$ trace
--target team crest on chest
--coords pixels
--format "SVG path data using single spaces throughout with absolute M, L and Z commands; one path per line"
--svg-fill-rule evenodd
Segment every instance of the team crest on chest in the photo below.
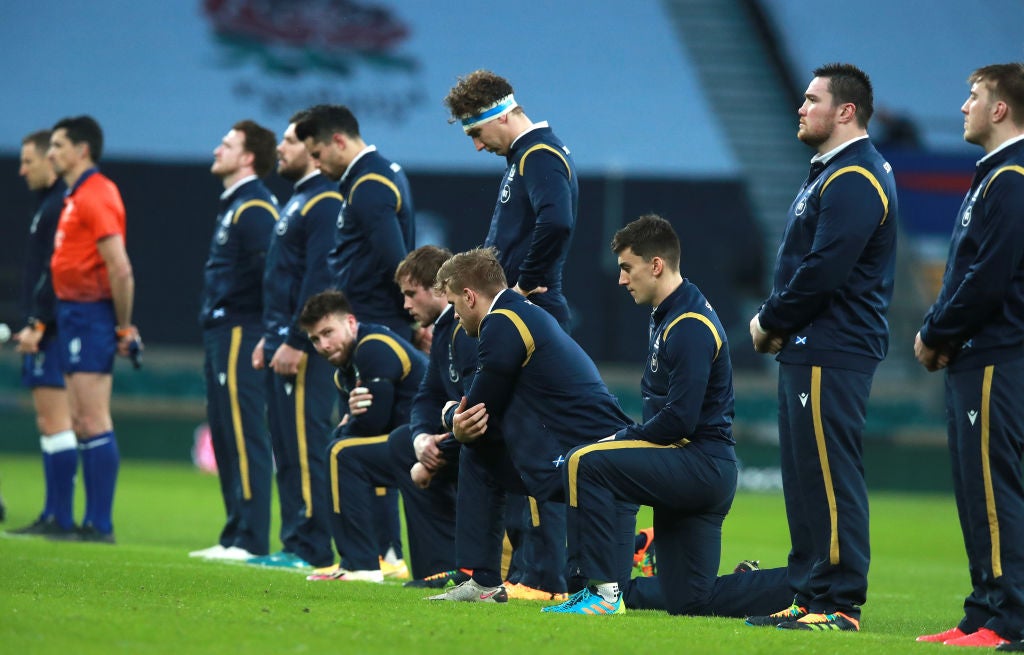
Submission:
M 796 216 L 801 216 L 806 210 L 809 199 L 814 190 L 817 186 L 821 178 L 819 178 L 803 191 L 801 196 L 795 207 L 794 212 Z
M 216 236 L 216 242 L 220 245 L 227 243 L 229 236 L 229 230 L 232 223 L 232 219 L 234 214 L 234 210 L 231 210 L 224 215 L 220 222 L 220 227 L 217 231 Z
M 811 194 L 811 188 L 805 191 L 795 207 L 795 216 L 801 216 L 806 210 L 809 198 Z
M 652 350 L 651 355 L 650 368 L 652 372 L 657 372 L 659 367 L 658 356 L 660 348 L 660 340 L 661 336 L 660 334 L 655 340 L 651 350 Z
M 503 204 L 507 203 L 511 197 L 511 190 L 510 185 L 516 174 L 516 165 L 514 164 L 510 167 L 506 182 L 501 190 L 500 201 Z
M 460 380 L 460 375 L 455 363 L 453 349 L 453 345 L 449 344 L 448 350 L 449 368 L 449 377 L 451 382 L 456 383 Z
M 966 227 L 969 225 L 972 217 L 973 208 L 978 196 L 984 187 L 983 185 L 979 185 L 978 189 L 974 193 L 970 199 L 961 217 L 961 226 Z

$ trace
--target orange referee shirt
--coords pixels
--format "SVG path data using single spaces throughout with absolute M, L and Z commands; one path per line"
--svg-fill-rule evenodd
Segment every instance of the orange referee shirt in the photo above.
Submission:
M 126 222 L 123 202 L 116 184 L 94 169 L 85 172 L 66 197 L 55 235 L 51 267 L 53 287 L 58 300 L 88 302 L 111 298 L 109 274 L 97 247 L 97 242 L 107 236 L 120 235 L 124 240 Z

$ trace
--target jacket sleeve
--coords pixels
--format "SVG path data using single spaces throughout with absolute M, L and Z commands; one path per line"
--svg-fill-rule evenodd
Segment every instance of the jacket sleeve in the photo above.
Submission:
M 394 427 L 390 425 L 395 402 L 397 385 L 408 373 L 400 354 L 386 342 L 378 340 L 365 340 L 357 346 L 354 356 L 356 369 L 360 372 L 359 383 L 368 389 L 373 396 L 373 402 L 366 413 L 353 417 L 347 426 L 349 435 L 370 436 L 382 434 Z
M 481 324 L 478 353 L 479 363 L 476 375 L 467 394 L 468 407 L 484 402 L 491 423 L 500 424 L 527 356 L 526 347 L 517 329 L 508 318 L 500 314 L 488 314 Z
M 628 426 L 617 434 L 617 439 L 638 439 L 660 444 L 670 444 L 692 436 L 699 420 L 714 362 L 720 354 L 720 336 L 715 334 L 708 325 L 697 319 L 684 319 L 672 328 L 662 344 L 659 359 L 669 372 L 668 391 L 665 403 L 659 411 L 643 424 Z
M 559 154 L 546 148 L 537 150 L 522 158 L 520 170 L 536 220 L 529 249 L 521 266 L 519 279 L 509 284 L 517 284 L 525 291 L 548 285 L 557 273 L 552 270 L 572 233 L 574 212 L 571 182 L 571 173 L 567 161 Z
M 441 338 L 432 343 L 430 355 L 425 373 L 412 402 L 410 413 L 411 432 L 413 437 L 423 433 L 436 434 L 441 430 L 440 413 L 445 404 L 449 399 L 440 378 L 442 374 L 439 362 L 443 355 L 446 360 L 447 345 Z
M 348 212 L 354 214 L 357 221 L 366 228 L 365 232 L 368 236 L 375 261 L 366 263 L 367 270 L 387 271 L 389 275 L 393 274 L 398 265 L 408 253 L 398 219 L 399 207 L 409 199 L 403 199 L 396 185 L 378 180 L 379 175 L 372 178 L 363 177 L 354 184 L 348 200 Z
M 950 293 L 945 303 L 933 305 L 926 318 L 921 330 L 922 341 L 930 347 L 935 348 L 948 344 L 966 341 L 979 331 L 1004 304 L 1010 286 L 1015 276 L 1019 275 L 1024 253 L 1024 172 L 1010 169 L 993 178 L 988 189 L 984 193 L 984 212 L 982 216 L 975 216 L 969 228 L 980 230 L 978 251 L 966 274 L 955 290 L 942 290 Z
M 337 192 L 329 191 L 320 194 L 312 199 L 303 209 L 306 241 L 305 246 L 305 269 L 295 310 L 286 343 L 295 349 L 302 349 L 309 343 L 304 331 L 299 325 L 298 318 L 307 300 L 312 296 L 331 287 L 331 277 L 327 262 L 328 255 L 334 244 L 337 218 L 341 207 L 341 196 Z

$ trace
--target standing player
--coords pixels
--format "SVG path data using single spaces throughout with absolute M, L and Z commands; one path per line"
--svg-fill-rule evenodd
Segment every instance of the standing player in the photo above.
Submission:
M 611 245 L 620 265 L 619 285 L 627 288 L 637 304 L 652 305 L 648 364 L 642 377 L 643 424 L 625 427 L 601 442 L 578 447 L 568 454 L 565 478 L 569 512 L 569 550 L 588 586 L 562 604 L 544 609 L 551 612 L 585 614 L 613 614 L 624 610 L 620 588 L 626 590 L 629 579 L 617 577 L 632 559 L 632 530 L 619 534 L 614 512 L 616 500 L 653 506 L 654 529 L 658 537 L 658 579 L 668 613 L 740 616 L 771 610 L 790 598 L 785 569 L 744 572 L 718 578 L 721 546 L 721 529 L 736 492 L 737 470 L 732 431 L 734 397 L 729 349 L 720 319 L 697 287 L 680 275 L 680 243 L 669 221 L 647 214 L 616 232 Z
M 795 594 L 793 605 L 772 615 L 748 617 L 747 624 L 805 630 L 859 630 L 860 608 L 866 599 L 869 550 L 868 498 L 861 459 L 861 440 L 870 388 L 877 365 L 886 355 L 888 344 L 887 312 L 893 291 L 897 226 L 897 201 L 893 171 L 868 139 L 867 126 L 872 113 L 872 86 L 866 73 L 849 64 L 831 64 L 815 70 L 800 108 L 798 138 L 816 150 L 809 175 L 793 203 L 775 267 L 773 291 L 749 326 L 755 352 L 779 354 L 779 424 L 782 478 L 792 545 L 788 564 L 790 584 Z
M 270 493 L 272 467 L 271 446 L 264 425 L 265 395 L 264 376 L 253 368 L 250 356 L 261 337 L 262 283 L 271 232 L 279 215 L 275 198 L 259 179 L 272 171 L 276 160 L 275 137 L 271 131 L 248 119 L 235 123 L 215 150 L 211 172 L 222 180 L 225 190 L 220 197 L 220 207 L 206 265 L 199 323 L 203 329 L 205 357 L 204 367 L 208 416 L 227 519 L 216 545 L 189 554 L 196 558 L 242 560 L 269 553 Z
M 305 304 L 299 319 L 317 352 L 338 368 L 334 378 L 343 396 L 370 394 L 374 398 L 363 413 L 352 413 L 336 431 L 328 449 L 331 507 L 331 530 L 341 558 L 340 566 L 308 576 L 310 580 L 361 581 L 380 582 L 384 579 L 374 523 L 374 502 L 377 488 L 392 481 L 390 475 L 377 473 L 394 469 L 388 444 L 389 433 L 409 421 L 410 406 L 426 368 L 426 357 L 407 341 L 385 326 L 358 321 L 344 294 L 332 289 L 313 296 Z
M 57 298 L 57 318 L 60 355 L 71 411 L 72 427 L 79 442 L 86 496 L 85 514 L 78 532 L 49 536 L 114 544 L 112 510 L 119 464 L 119 455 L 110 410 L 114 353 L 126 356 L 141 345 L 138 331 L 131 321 L 134 292 L 134 275 L 125 247 L 125 210 L 117 185 L 100 173 L 96 166 L 102 154 L 103 138 L 101 127 L 90 115 L 64 118 L 53 127 L 48 155 L 58 175 L 63 177 L 68 189 L 54 240 L 54 249 L 50 264 L 54 291 Z
M 431 599 L 474 602 L 505 602 L 509 598 L 500 578 L 503 509 L 505 490 L 554 504 L 564 501 L 561 469 L 571 448 L 619 430 L 630 422 L 604 384 L 590 358 L 547 313 L 507 287 L 506 279 L 493 249 L 478 249 L 452 256 L 437 273 L 437 285 L 445 291 L 468 335 L 478 337 L 478 372 L 467 395 L 446 407 L 445 422 L 459 441 L 470 445 L 461 452 L 457 518 L 457 564 L 473 572 L 471 579 Z M 636 505 L 615 502 L 614 515 L 628 533 L 627 553 L 620 576 L 625 580 L 631 568 Z M 490 425 L 500 427 L 497 435 Z
M 67 533 L 74 530 L 73 509 L 74 484 L 78 461 L 78 444 L 71 426 L 71 416 L 61 368 L 56 335 L 56 302 L 51 281 L 49 263 L 53 250 L 54 236 L 63 205 L 66 186 L 46 157 L 51 135 L 49 129 L 30 134 L 22 140 L 20 174 L 38 197 L 37 208 L 30 227 L 22 296 L 26 324 L 15 336 L 17 351 L 23 353 L 22 382 L 31 389 L 42 453 L 45 487 L 45 503 L 41 514 L 33 524 L 8 532 L 15 534 L 44 536 L 51 533 Z
M 477 70 L 462 78 L 444 100 L 454 120 L 458 120 L 478 151 L 483 149 L 506 158 L 507 164 L 484 247 L 495 247 L 507 279 L 514 284 L 512 288 L 552 314 L 564 329 L 569 323 L 569 309 L 562 291 L 562 273 L 577 218 L 579 191 L 575 165 L 568 149 L 545 122 L 533 123 L 515 100 L 512 87 L 507 80 L 489 71 Z
M 333 183 L 316 168 L 304 145 L 295 134 L 295 123 L 302 118 L 301 112 L 292 117 L 277 148 L 279 175 L 294 182 L 294 193 L 284 208 L 271 236 L 263 282 L 263 337 L 252 353 L 253 368 L 260 370 L 266 365 L 266 391 L 268 415 L 280 505 L 282 551 L 250 560 L 252 564 L 279 567 L 323 567 L 333 563 L 327 512 L 325 456 L 335 398 L 332 382 L 333 368 L 325 359 L 317 357 L 304 331 L 298 324 L 298 317 L 307 298 L 330 287 L 327 257 L 332 245 L 342 200 Z
M 404 339 L 412 339 L 412 329 L 400 295 L 390 278 L 397 265 L 415 245 L 414 207 L 408 180 L 400 165 L 383 157 L 373 145 L 367 145 L 361 135 L 357 119 L 347 107 L 339 105 L 317 105 L 305 111 L 296 126 L 297 137 L 302 140 L 324 175 L 339 182 L 338 188 L 344 200 L 337 221 L 337 231 L 333 249 L 328 258 L 334 287 L 342 291 L 361 320 L 387 326 Z M 381 552 L 401 550 L 400 527 L 396 494 L 388 492 L 377 501 L 376 520 L 380 526 Z
M 360 135 L 357 119 L 348 108 L 340 105 L 317 105 L 303 112 L 296 126 L 296 133 L 326 176 L 339 182 L 339 190 L 344 200 L 338 219 L 336 244 L 329 258 L 334 285 L 345 294 L 359 319 L 387 326 L 406 339 L 411 337 L 411 328 L 401 297 L 392 280 L 393 271 L 415 244 L 414 208 L 408 181 L 402 167 L 380 155 L 374 145 L 367 145 Z
M 460 79 L 444 100 L 454 121 L 458 120 L 478 151 L 483 149 L 505 158 L 507 163 L 484 246 L 496 249 L 506 277 L 513 289 L 550 313 L 565 330 L 570 326 L 570 312 L 562 290 L 562 276 L 577 217 L 579 192 L 575 165 L 568 148 L 558 139 L 546 122 L 533 123 L 515 100 L 511 84 L 504 78 L 486 70 L 477 70 Z M 557 592 L 565 591 L 565 581 L 563 577 L 565 529 L 564 507 L 560 504 L 549 506 L 539 505 L 536 512 L 529 511 L 533 500 L 510 497 L 510 533 L 522 531 L 525 543 L 518 551 L 514 563 L 523 568 L 521 582 L 528 587 Z M 518 553 L 527 550 L 533 555 L 528 561 L 521 559 Z
M 943 285 L 916 338 L 915 355 L 930 372 L 946 367 L 946 413 L 956 502 L 968 558 L 972 589 L 965 601 L 963 618 L 956 626 L 941 633 L 921 636 L 918 640 L 966 646 L 993 647 L 1012 640 L 1003 650 L 1024 650 L 1024 566 L 1024 491 L 1022 487 L 1021 453 L 1024 448 L 1024 420 L 1017 405 L 1024 390 L 1024 154 L 1024 65 L 1017 63 L 984 66 L 970 75 L 970 95 L 962 107 L 965 140 L 985 149 L 955 223 Z

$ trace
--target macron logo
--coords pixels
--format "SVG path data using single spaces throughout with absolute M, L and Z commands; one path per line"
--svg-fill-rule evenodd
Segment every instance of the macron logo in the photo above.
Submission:
M 802 393 L 798 395 L 798 396 L 802 406 L 806 408 L 806 403 L 808 399 L 808 394 L 806 393 Z
M 968 418 L 972 426 L 975 424 L 978 414 L 977 410 L 971 410 L 967 412 Z

